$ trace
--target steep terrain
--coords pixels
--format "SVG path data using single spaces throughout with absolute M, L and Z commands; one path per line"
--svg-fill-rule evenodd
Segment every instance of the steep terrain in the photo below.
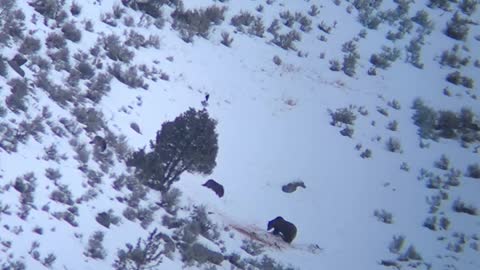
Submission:
M 0 262 L 2 269 L 150 269 L 119 264 L 122 253 L 153 232 L 162 234 L 156 240 L 163 252 L 157 259 L 142 261 L 156 269 L 411 269 L 480 269 L 479 192 L 480 188 L 479 150 L 480 134 L 478 92 L 480 20 L 476 1 L 284 1 L 278 0 L 256 1 L 122 1 L 2 1 L 1 6 L 0 95 L 2 99 L 0 130 Z M 171 121 L 191 107 L 205 110 L 217 121 L 218 153 L 212 175 L 183 173 L 168 195 L 148 188 L 125 162 L 135 150 L 149 146 L 164 122 Z M 291 246 L 267 232 L 267 222 L 280 215 L 295 224 L 299 231 Z M 226 193 L 221 199 L 202 185 L 210 177 L 223 185 Z M 25 57 L 24 78 L 8 62 L 19 52 Z M 306 186 L 291 193 L 282 192 L 282 185 L 301 180 Z M 105 151 L 89 143 L 96 136 L 105 137 L 108 146 Z M 452 30 L 452 17 L 460 16 Z M 206 16 L 202 10 L 215 5 Z M 278 18 L 277 31 L 271 24 Z

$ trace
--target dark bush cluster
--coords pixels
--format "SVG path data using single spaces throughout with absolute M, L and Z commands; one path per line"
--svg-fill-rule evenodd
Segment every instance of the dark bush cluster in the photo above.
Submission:
M 310 8 L 310 10 L 308 12 L 309 15 L 313 17 L 319 14 L 320 12 L 318 6 L 314 5 L 313 4 Z
M 384 46 L 383 48 L 382 46 L 382 52 L 379 54 L 374 54 L 370 57 L 370 61 L 375 67 L 379 68 L 386 69 L 394 62 L 400 57 L 400 50 L 396 48 L 392 48 Z
M 62 30 L 63 33 L 65 38 L 73 42 L 79 42 L 81 39 L 81 30 L 80 30 L 76 27 L 75 23 L 71 22 L 63 25 L 61 30 Z
M 153 17 L 154 18 L 160 18 L 162 15 L 161 7 L 165 5 L 167 5 L 173 8 L 183 6 L 183 2 L 180 0 L 164 0 L 146 1 L 126 0 L 122 0 L 122 4 L 131 8 L 135 10 L 139 10 Z
M 448 0 L 429 0 L 429 2 L 427 5 L 428 7 L 433 9 L 434 8 L 439 8 L 445 11 L 450 11 L 450 1 Z
M 370 158 L 372 155 L 372 151 L 369 149 L 365 149 L 365 151 L 363 151 L 360 155 L 360 157 L 365 159 L 366 158 Z
M 5 77 L 8 73 L 7 64 L 4 58 L 0 55 L 0 76 Z
M 0 147 L 8 153 L 16 152 L 17 151 L 18 141 L 15 137 L 16 132 L 16 128 L 6 123 L 0 123 L 0 134 L 1 138 L 0 143 Z
M 348 108 L 342 108 L 338 109 L 334 112 L 330 110 L 328 110 L 329 113 L 333 120 L 329 123 L 334 126 L 341 127 L 343 126 L 343 129 L 339 133 L 343 136 L 347 136 L 351 138 L 354 132 L 354 130 L 351 126 L 353 125 L 356 118 L 356 116 L 354 112 L 354 107 L 350 105 Z
M 431 33 L 432 29 L 433 31 L 434 25 L 432 21 L 431 21 L 429 17 L 429 13 L 424 10 L 419 10 L 411 19 L 412 21 L 421 26 L 423 27 L 422 32 L 424 32 L 427 34 Z
M 93 68 L 88 62 L 84 61 L 77 64 L 76 69 L 79 73 L 80 79 L 87 80 L 92 78 L 95 74 L 95 72 Z
M 200 265 L 208 262 L 216 265 L 220 265 L 223 262 L 224 258 L 222 254 L 218 252 L 209 249 L 203 245 L 198 243 L 194 243 L 191 245 L 187 245 L 180 249 L 182 256 L 182 260 L 188 265 L 193 265 L 196 261 Z
M 435 131 L 435 127 L 437 115 L 436 111 L 429 107 L 424 104 L 422 100 L 417 98 L 414 103 L 412 107 L 415 111 L 413 116 L 414 124 L 419 127 L 419 134 L 421 138 L 428 139 L 435 139 L 438 137 Z
M 388 31 L 386 38 L 389 40 L 394 41 L 403 39 L 405 35 L 411 33 L 411 31 L 413 28 L 413 24 L 411 20 L 412 19 L 402 18 L 398 24 L 397 32 Z
M 347 107 L 338 109 L 334 112 L 330 110 L 329 111 L 330 116 L 332 117 L 332 122 L 329 124 L 336 126 L 341 126 L 342 124 L 349 125 L 353 125 L 355 120 L 356 120 L 356 116 L 353 109 L 354 109 L 353 106 L 349 106 L 351 107 Z
M 460 46 L 456 45 L 450 50 L 447 50 L 443 51 L 442 55 L 441 55 L 439 63 L 443 66 L 447 65 L 448 66 L 453 68 L 457 68 L 457 69 L 468 64 L 470 59 L 467 57 L 462 57 L 460 54 Z
M 19 49 L 19 52 L 23 54 L 27 55 L 35 53 L 40 50 L 41 46 L 41 44 L 40 40 L 35 38 L 31 36 L 26 36 L 28 37 L 25 37 Z
M 267 32 L 268 32 L 274 36 L 274 37 L 278 35 L 278 31 L 279 31 L 281 27 L 280 26 L 279 20 L 278 19 L 274 19 L 269 27 L 268 26 Z
M 0 26 L 0 44 L 6 45 L 13 38 L 15 41 L 23 38 L 23 32 L 25 28 L 24 19 L 25 21 L 25 14 L 19 9 L 15 10 L 15 1 L 11 0 L 5 0 L 0 3 L 0 7 L 1 11 L 0 18 L 1 21 Z
M 337 60 L 331 60 L 329 61 L 330 65 L 329 69 L 333 71 L 340 71 L 341 69 L 341 65 L 339 61 Z
M 17 214 L 20 218 L 25 220 L 28 217 L 30 210 L 34 204 L 34 194 L 36 187 L 36 182 L 37 180 L 33 172 L 24 174 L 22 177 L 17 177 L 14 184 L 14 188 L 20 193 L 20 201 L 21 205 L 18 214 Z
M 147 229 L 150 224 L 155 220 L 153 218 L 154 210 L 158 208 L 147 207 L 145 208 L 140 207 L 137 212 L 137 218 L 140 222 L 141 227 L 145 229 Z
M 207 9 L 201 9 L 185 10 L 181 7 L 176 9 L 172 14 L 173 22 L 172 24 L 173 28 L 180 32 L 183 40 L 187 42 L 192 42 L 194 36 L 200 36 L 207 39 L 212 25 L 219 25 L 224 19 L 225 7 L 219 7 L 214 5 L 206 8 Z
M 383 209 L 381 210 L 375 210 L 374 212 L 374 216 L 381 222 L 388 224 L 392 224 L 393 222 L 393 215 L 389 212 Z
M 58 189 L 53 191 L 50 195 L 50 199 L 52 199 L 52 200 L 63 204 L 70 205 L 70 206 L 74 205 L 74 202 L 72 198 L 72 194 L 66 185 L 58 185 Z
M 447 27 L 445 31 L 445 34 L 450 37 L 456 40 L 464 40 L 467 38 L 469 30 L 469 26 L 467 25 L 471 22 L 469 20 L 461 17 L 457 11 L 453 16 L 449 22 L 447 22 Z
M 478 213 L 477 209 L 476 207 L 472 205 L 468 205 L 464 202 L 459 199 L 458 199 L 456 200 L 455 200 L 452 206 L 453 210 L 456 212 L 463 213 L 471 215 L 477 215 Z
M 199 206 L 194 209 L 189 218 L 182 221 L 178 223 L 179 227 L 175 230 L 174 235 L 174 239 L 183 243 L 187 245 L 190 245 L 194 243 L 200 235 L 212 241 L 218 240 L 219 236 L 220 236 L 217 225 L 212 222 L 208 217 L 205 206 Z
M 125 70 L 122 69 L 121 64 L 117 63 L 112 64 L 114 65 L 108 67 L 108 72 L 121 82 L 130 87 L 135 88 L 141 88 L 148 89 L 148 84 L 144 83 L 143 77 L 138 74 L 136 66 L 132 66 Z
M 305 32 L 309 32 L 312 28 L 311 26 L 312 22 L 308 17 L 299 12 L 294 13 L 296 14 L 289 13 L 291 12 L 287 10 L 287 11 L 282 12 L 281 11 L 279 15 L 281 20 L 284 25 L 290 28 L 293 27 L 294 23 L 296 22 L 301 25 L 300 26 L 300 30 Z
M 294 43 L 301 40 L 301 36 L 300 33 L 295 30 L 292 30 L 285 34 L 278 34 L 274 35 L 274 39 L 272 41 L 274 44 L 280 47 L 285 50 L 289 50 L 290 49 L 295 51 L 296 47 Z
M 73 110 L 73 114 L 76 118 L 78 122 L 84 125 L 85 125 L 85 130 L 88 132 L 92 132 L 94 133 L 104 128 L 105 124 L 103 113 L 92 108 L 77 107 Z
M 266 255 L 264 255 L 261 259 L 257 260 L 258 259 L 251 258 L 245 259 L 245 263 L 251 265 L 257 269 L 282 270 L 294 270 L 295 268 L 291 266 L 285 266 L 281 263 L 277 262 L 272 258 Z M 248 265 L 245 269 L 250 269 Z M 240 265 L 244 263 L 241 261 Z
M 476 0 L 462 0 L 459 4 L 458 6 L 461 11 L 465 14 L 469 16 L 471 16 L 477 9 L 478 1 Z
M 248 27 L 252 24 L 255 19 L 255 15 L 254 17 L 250 12 L 245 11 L 241 11 L 240 14 L 233 16 L 230 22 L 231 24 L 232 25 L 236 27 L 238 31 L 245 32 L 246 32 L 245 28 L 243 27 Z
M 480 168 L 479 164 L 472 164 L 468 166 L 467 169 L 466 175 L 469 177 L 473 178 L 480 179 Z
M 113 265 L 114 269 L 119 270 L 143 270 L 152 269 L 162 263 L 163 256 L 170 257 L 175 250 L 175 244 L 169 236 L 163 233 L 159 232 L 155 228 L 149 235 L 147 239 L 138 238 L 136 245 L 126 244 L 126 249 L 122 249 L 118 251 L 116 260 Z
M 400 261 L 408 261 L 412 260 L 419 261 L 423 260 L 422 256 L 420 255 L 413 245 L 410 245 L 405 252 L 406 253 L 401 254 L 398 259 Z
M 474 114 L 470 109 L 464 108 L 458 113 L 450 111 L 435 111 L 431 108 L 423 104 L 423 100 L 417 99 L 414 103 L 413 109 L 416 109 L 413 118 L 415 123 L 419 128 L 419 134 L 422 138 L 431 139 L 436 139 L 437 137 L 441 137 L 451 139 L 459 137 L 465 143 L 469 143 L 480 140 L 480 136 L 478 133 L 480 130 L 480 125 Z
M 229 47 L 230 47 L 234 39 L 230 37 L 229 33 L 227 32 L 222 32 L 221 37 L 222 35 L 222 39 L 221 43 L 226 46 Z
M 62 1 L 52 0 L 35 0 L 29 3 L 35 10 L 36 11 L 46 17 L 51 19 L 55 19 L 62 8 Z
M 91 237 L 88 242 L 88 245 L 84 253 L 85 256 L 90 257 L 94 259 L 101 259 L 103 260 L 106 256 L 106 252 L 104 247 L 103 246 L 104 233 L 100 231 L 96 231 Z
M 392 241 L 389 246 L 389 250 L 390 252 L 395 254 L 399 254 L 401 250 L 403 247 L 405 241 L 405 237 L 401 235 L 397 236 L 394 236 Z
M 120 41 L 120 37 L 114 34 L 112 34 L 103 38 L 101 41 L 103 45 L 103 49 L 105 50 L 108 57 L 114 61 L 120 61 L 126 63 L 130 63 L 134 56 L 134 52 L 128 49 L 126 46 L 122 45 L 122 42 Z
M 400 142 L 398 139 L 390 137 L 386 142 L 386 147 L 388 151 L 393 152 L 402 152 L 402 150 Z
M 56 185 L 58 180 L 62 177 L 62 175 L 58 169 L 48 168 L 45 171 L 45 175 L 48 179 L 52 180 Z
M 420 36 L 413 38 L 410 42 L 406 47 L 407 54 L 406 55 L 406 62 L 412 63 L 411 64 L 415 67 L 423 70 L 424 64 L 422 63 L 420 58 L 422 45 L 424 44 L 423 36 Z
M 242 242 L 241 249 L 242 249 L 249 254 L 253 256 L 257 256 L 263 253 L 264 251 L 265 245 L 257 241 L 244 239 Z
M 345 53 L 343 60 L 342 67 L 343 72 L 347 75 L 351 77 L 356 73 L 355 71 L 357 64 L 358 59 L 360 59 L 360 55 L 357 50 L 357 46 L 355 42 L 353 40 L 345 42 L 342 46 L 342 52 Z
M 263 36 L 265 32 L 265 27 L 264 25 L 261 17 L 255 17 L 250 14 L 251 13 L 245 12 L 240 13 L 240 15 L 237 15 L 231 19 L 231 24 L 236 27 L 238 31 L 245 33 L 248 33 L 255 36 L 259 37 L 263 37 Z
M 456 85 L 461 85 L 467 88 L 471 88 L 470 89 L 474 87 L 474 80 L 471 78 L 466 76 L 462 76 L 460 72 L 458 71 L 457 71 L 447 74 L 446 79 L 449 82 Z
M 377 29 L 379 25 L 382 21 L 382 19 L 377 12 L 373 12 L 376 10 L 379 10 L 381 3 L 382 5 L 382 0 L 353 0 L 352 4 L 358 11 L 358 19 L 361 24 L 366 27 L 370 29 Z
M 117 26 L 117 22 L 115 17 L 114 17 L 113 13 L 108 12 L 106 13 L 101 14 L 101 21 L 108 25 L 113 26 L 111 27 L 115 27 Z
M 82 9 L 80 5 L 76 2 L 74 2 L 76 1 L 72 2 L 72 4 L 70 8 L 70 11 L 73 16 L 77 16 L 81 13 L 81 9 Z
M 169 213 L 174 214 L 177 212 L 178 208 L 178 204 L 180 200 L 182 193 L 179 188 L 174 188 L 162 193 L 161 200 L 161 206 Z
M 100 102 L 101 98 L 107 94 L 111 89 L 110 84 L 112 77 L 110 74 L 106 73 L 99 73 L 88 81 L 86 84 L 88 88 L 86 97 L 96 103 Z
M 443 170 L 447 170 L 449 169 L 450 161 L 445 155 L 442 155 L 439 160 L 434 162 L 434 166 L 439 169 Z
M 10 89 L 11 93 L 10 95 L 6 97 L 5 102 L 8 108 L 13 111 L 13 112 L 18 113 L 21 111 L 26 111 L 27 107 L 25 103 L 25 98 L 28 94 L 28 86 L 26 82 L 26 81 L 19 79 L 13 79 L 8 82 L 8 85 L 12 88 Z
M 382 21 L 388 22 L 391 26 L 392 25 L 396 22 L 405 18 L 405 15 L 407 15 L 409 11 L 411 2 L 407 0 L 395 0 L 394 2 L 398 5 L 393 9 L 388 9 L 383 11 L 379 11 L 378 14 Z
M 19 142 L 26 143 L 30 137 L 31 135 L 37 142 L 42 142 L 42 139 L 41 134 L 45 133 L 45 128 L 43 123 L 44 119 L 43 117 L 39 115 L 32 119 L 24 120 L 22 120 L 19 124 L 17 129 L 17 133 L 15 137 Z
M 64 70 L 70 72 L 71 67 L 70 64 L 70 52 L 67 46 L 62 48 L 57 50 L 49 50 L 47 53 L 53 63 L 56 70 Z M 69 79 L 67 79 L 70 85 L 75 85 L 71 80 L 72 75 L 74 74 L 70 73 Z
M 52 33 L 49 33 L 46 39 L 46 45 L 48 49 L 57 48 L 55 49 L 60 49 L 66 46 L 66 41 L 64 36 L 60 34 L 55 32 L 50 32 Z

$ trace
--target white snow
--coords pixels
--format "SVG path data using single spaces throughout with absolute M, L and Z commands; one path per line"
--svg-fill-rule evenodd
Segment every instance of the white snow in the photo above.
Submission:
M 210 218 L 219 225 L 227 255 L 233 252 L 249 257 L 240 247 L 246 236 L 231 227 L 236 226 L 265 235 L 268 221 L 280 215 L 297 225 L 298 233 L 292 245 L 285 248 L 266 247 L 265 253 L 282 263 L 302 269 L 385 269 L 379 261 L 398 258 L 387 249 L 394 235 L 406 236 L 403 252 L 411 243 L 433 269 L 480 269 L 479 251 L 469 246 L 480 241 L 471 237 L 480 230 L 479 217 L 453 212 L 450 205 L 458 198 L 480 208 L 480 180 L 460 176 L 461 186 L 450 188 L 436 216 L 447 216 L 451 223 L 449 230 L 431 231 L 421 225 L 430 213 L 426 198 L 439 193 L 417 179 L 422 167 L 443 177 L 444 172 L 432 166 L 443 153 L 449 158 L 452 167 L 464 172 L 469 164 L 479 163 L 478 153 L 472 152 L 478 142 L 467 148 L 452 140 L 427 141 L 431 147 L 421 149 L 411 107 L 415 97 L 421 97 L 425 104 L 438 110 L 458 110 L 466 106 L 480 116 L 478 100 L 469 96 L 478 93 L 478 85 L 471 90 L 448 83 L 443 78 L 454 69 L 439 66 L 437 59 L 441 53 L 459 43 L 443 34 L 443 27 L 452 14 L 426 7 L 428 0 L 411 3 L 410 15 L 421 9 L 427 10 L 435 24 L 435 31 L 426 37 L 421 56 L 425 67 L 420 70 L 405 62 L 404 48 L 415 35 L 416 23 L 411 34 L 396 44 L 383 38 L 391 26 L 384 24 L 377 30 L 367 30 L 367 37 L 357 42 L 361 57 L 354 77 L 329 70 L 329 59 L 343 60 L 342 44 L 352 39 L 363 28 L 356 20 L 357 10 L 348 15 L 346 8 L 350 3 L 343 1 L 337 7 L 333 2 L 307 1 L 275 1 L 271 6 L 262 1 L 185 1 L 185 8 L 196 8 L 214 4 L 228 7 L 225 21 L 219 26 L 214 26 L 208 40 L 196 36 L 193 43 L 185 43 L 171 26 L 170 8 L 163 8 L 167 22 L 164 29 L 136 27 L 132 28 L 146 36 L 153 34 L 161 38 L 160 50 L 152 48 L 136 50 L 133 65 L 145 64 L 169 74 L 170 80 L 145 80 L 149 89 L 132 89 L 113 78 L 110 92 L 96 108 L 103 113 L 109 128 L 118 135 L 124 134 L 132 150 L 148 146 L 163 122 L 172 120 L 190 107 L 199 109 L 206 93 L 211 94 L 207 111 L 217 122 L 219 151 L 213 175 L 184 174 L 174 186 L 183 192 L 181 206 L 186 209 L 203 204 L 211 213 Z M 79 169 L 75 151 L 68 141 L 76 139 L 92 152 L 89 142 L 94 135 L 84 131 L 78 136 L 56 137 L 47 125 L 41 143 L 31 138 L 26 145 L 20 143 L 16 153 L 0 152 L 0 186 L 13 185 L 0 192 L 0 205 L 10 205 L 11 215 L 0 214 L 0 243 L 11 241 L 11 248 L 0 245 L 0 264 L 8 261 L 8 255 L 24 261 L 28 269 L 40 269 L 44 267 L 29 255 L 31 243 L 38 240 L 41 258 L 52 252 L 57 258 L 51 269 L 111 269 L 118 251 L 157 227 L 163 232 L 172 233 L 160 223 L 165 210 L 155 211 L 154 220 L 147 230 L 123 217 L 122 213 L 128 204 L 119 202 L 117 197 L 128 197 L 130 190 L 114 190 L 111 185 L 118 175 L 128 172 L 125 164 L 114 156 L 115 163 L 96 188 L 97 197 L 78 204 L 78 228 L 53 217 L 51 213 L 67 210 L 68 206 L 48 199 L 55 186 L 45 175 L 45 168 L 59 169 L 62 175 L 59 182 L 68 186 L 75 201 L 89 190 L 86 177 Z M 229 19 L 244 9 L 263 17 L 266 29 L 282 10 L 306 12 L 312 4 L 321 5 L 320 14 L 313 18 L 311 33 L 302 33 L 302 41 L 296 45 L 308 57 L 298 57 L 296 52 L 283 50 L 271 43 L 271 33 L 260 38 L 234 31 Z M 71 56 L 79 51 L 88 52 L 101 33 L 122 35 L 127 28 L 120 19 L 116 28 L 100 22 L 100 16 L 121 1 L 79 1 L 83 12 L 77 17 L 70 16 L 82 30 L 85 19 L 94 21 L 94 33 L 83 31 L 81 43 L 67 42 Z M 71 108 L 61 108 L 53 102 L 43 90 L 33 87 L 28 98 L 28 115 L 9 112 L 1 122 L 13 123 L 39 115 L 44 105 L 52 112 L 51 121 L 57 122 L 63 117 L 75 120 Z M 358 113 L 352 138 L 341 136 L 338 127 L 331 126 L 329 111 L 351 105 L 365 107 L 370 114 L 363 116 Z M 34 172 L 37 179 L 33 205 L 26 221 L 17 217 L 20 193 L 13 188 L 14 180 L 28 172 Z M 402 49 L 402 57 L 387 70 L 377 70 L 378 76 L 367 76 L 370 54 L 380 52 L 382 45 Z M 41 56 L 47 57 L 44 40 L 54 27 L 53 19 L 46 28 L 40 15 L 36 26 L 30 20 L 35 11 L 25 1 L 16 1 L 26 15 L 26 28 L 37 30 L 34 36 L 42 40 Z M 471 24 L 469 38 L 463 44 L 470 49 L 470 65 L 461 69 L 462 74 L 478 81 L 478 69 L 472 62 L 480 58 L 479 41 L 473 38 L 480 33 L 478 25 Z M 91 235 L 98 230 L 105 232 L 104 246 L 108 254 L 104 260 L 94 260 L 83 255 Z M 96 214 L 110 209 L 123 220 L 107 229 L 95 221 Z M 69 158 L 59 163 L 42 159 L 44 148 L 53 144 Z M 224 185 L 226 195 L 220 199 L 212 191 L 201 186 L 210 177 Z M 289 194 L 281 192 L 281 186 L 296 179 L 304 181 L 307 188 Z M 462 253 L 447 250 L 448 243 L 456 243 L 455 232 L 468 236 Z M 381 224 L 373 214 L 376 209 L 384 209 L 393 214 L 394 224 Z M 184 269 L 177 252 L 173 260 L 166 258 L 157 269 Z M 3 99 L 10 94 L 7 80 L 19 76 L 10 68 L 8 79 L 0 78 L 0 94 Z M 401 141 L 402 153 L 393 153 L 386 150 L 385 143 L 391 136 Z M 56 84 L 65 85 L 66 72 L 51 70 L 50 79 Z M 151 190 L 141 206 L 146 207 L 160 201 L 160 194 Z M 234 39 L 231 49 L 220 44 L 222 30 L 229 32 Z M 316 27 L 323 20 L 329 25 L 338 23 L 329 36 Z M 1 48 L 3 57 L 12 58 L 19 44 Z M 399 131 L 390 131 L 384 127 L 392 120 L 398 120 Z M 124 16 L 131 16 L 138 22 L 142 14 L 127 8 Z M 100 172 L 100 166 L 90 157 L 87 168 Z M 220 246 L 201 238 L 201 243 L 219 252 Z M 395 110 L 386 104 L 393 99 L 400 101 L 401 109 Z M 367 148 L 372 150 L 372 158 L 362 159 L 359 154 Z M 24 67 L 29 82 L 34 82 L 35 72 Z M 138 134 L 129 127 L 133 121 L 140 126 L 143 134 Z M 387 118 L 376 111 L 379 106 L 390 112 Z M 31 231 L 36 225 L 44 229 L 42 236 Z M 441 92 L 447 86 L 455 96 L 447 97 Z M 272 58 L 277 55 L 283 61 L 280 66 L 274 65 Z M 314 253 L 307 251 L 313 245 L 318 245 L 322 251 Z M 399 169 L 404 161 L 410 166 L 409 172 Z M 14 226 L 21 226 L 23 232 L 16 234 L 11 231 Z M 259 3 L 265 6 L 262 14 L 254 10 Z M 218 269 L 231 269 L 226 260 Z M 478 23 L 479 10 L 470 18 Z M 106 57 L 103 70 L 113 62 Z M 328 42 L 317 40 L 320 35 L 326 35 Z M 46 203 L 50 208 L 48 212 L 41 209 Z M 81 82 L 81 92 L 88 88 Z M 360 142 L 362 151 L 354 150 Z M 395 6 L 391 0 L 385 6 Z M 178 215 L 188 215 L 184 209 Z M 289 30 L 283 25 L 281 32 Z M 67 0 L 65 8 L 73 1 Z

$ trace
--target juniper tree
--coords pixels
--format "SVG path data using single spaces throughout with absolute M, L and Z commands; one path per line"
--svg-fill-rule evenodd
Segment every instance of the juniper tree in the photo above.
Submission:
M 185 172 L 207 174 L 211 174 L 216 164 L 215 160 L 218 152 L 217 134 L 215 128 L 217 124 L 215 120 L 210 118 L 208 112 L 204 109 L 199 111 L 191 108 L 179 116 L 173 121 L 168 121 L 162 124 L 161 130 L 157 132 L 156 140 L 150 142 L 151 152 L 146 152 L 144 148 L 133 153 L 131 157 L 127 160 L 127 165 L 132 166 L 136 168 L 136 172 L 145 185 L 162 192 L 167 191 L 174 182 L 179 180 L 180 175 Z
M 161 264 L 164 256 L 169 256 L 175 249 L 173 241 L 166 235 L 160 232 L 157 233 L 157 229 L 154 229 L 149 235 L 147 239 L 138 238 L 136 245 L 126 244 L 126 250 L 122 249 L 118 251 L 116 260 L 113 265 L 114 269 L 119 270 L 141 270 L 152 269 Z

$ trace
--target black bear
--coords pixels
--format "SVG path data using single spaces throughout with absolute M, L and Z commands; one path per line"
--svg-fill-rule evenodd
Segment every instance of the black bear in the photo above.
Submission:
M 224 193 L 224 189 L 222 185 L 218 183 L 214 180 L 212 179 L 210 179 L 202 185 L 214 191 L 220 198 L 223 197 Z
M 290 193 L 295 192 L 298 187 L 301 187 L 306 188 L 306 187 L 303 181 L 296 181 L 287 184 L 283 186 L 282 187 L 282 191 L 286 193 Z
M 23 65 L 27 62 L 27 59 L 23 56 L 19 54 L 16 54 L 14 58 L 9 61 L 8 62 L 11 67 L 22 77 L 26 76 L 25 75 L 25 71 L 20 67 Z
M 106 149 L 107 145 L 107 143 L 105 139 L 103 137 L 99 136 L 95 136 L 93 140 L 89 143 L 96 145 L 94 146 L 99 148 L 102 152 Z
M 267 230 L 271 230 L 272 228 L 274 229 L 273 234 L 276 235 L 280 235 L 285 242 L 290 243 L 292 242 L 296 235 L 297 231 L 297 229 L 295 225 L 285 220 L 280 216 L 268 222 Z

